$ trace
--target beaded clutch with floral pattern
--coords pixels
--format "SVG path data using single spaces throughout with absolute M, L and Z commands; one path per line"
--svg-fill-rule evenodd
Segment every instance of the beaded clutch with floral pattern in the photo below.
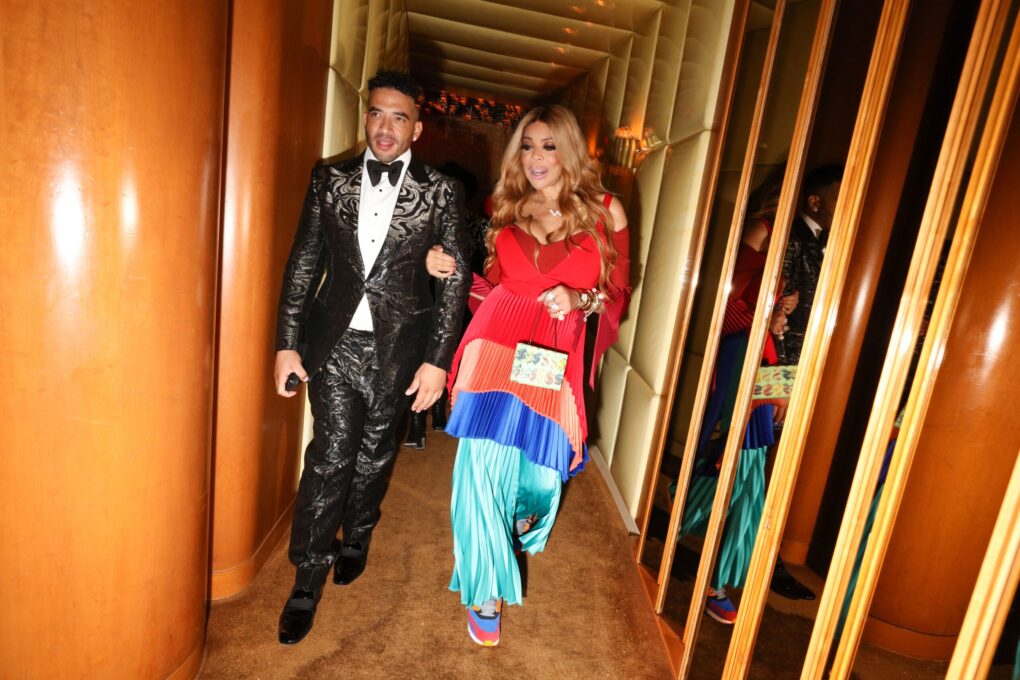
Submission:
M 510 378 L 511 381 L 526 385 L 560 391 L 563 382 L 568 353 L 556 351 L 520 341 L 516 347 Z
M 752 400 L 773 399 L 790 399 L 796 375 L 796 365 L 763 366 L 758 368 L 752 396 Z

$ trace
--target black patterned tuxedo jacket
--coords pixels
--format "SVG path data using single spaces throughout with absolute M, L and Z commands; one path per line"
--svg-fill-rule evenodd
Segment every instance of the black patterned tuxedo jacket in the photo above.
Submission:
M 817 238 L 807 224 L 798 216 L 794 218 L 787 243 L 782 271 L 785 282 L 783 295 L 799 291 L 799 300 L 797 306 L 787 319 L 789 327 L 785 334 L 783 364 L 797 364 L 800 358 L 805 334 L 818 282 L 828 235 L 824 230 Z
M 365 272 L 357 234 L 364 154 L 350 160 L 315 166 L 285 273 L 278 311 L 276 350 L 301 348 L 304 367 L 310 377 L 316 373 L 347 328 L 363 294 L 368 296 L 380 369 L 391 374 L 395 386 L 408 385 L 422 360 L 448 371 L 459 340 L 461 319 L 470 286 L 469 253 L 462 197 L 457 183 L 417 160 L 413 154 L 398 196 L 389 230 L 371 271 Z M 455 273 L 436 288 L 435 296 L 425 265 L 426 252 L 437 243 L 458 260 Z

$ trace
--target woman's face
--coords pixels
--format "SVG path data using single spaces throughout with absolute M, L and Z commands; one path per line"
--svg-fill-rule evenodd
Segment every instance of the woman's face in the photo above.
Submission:
M 552 132 L 548 125 L 543 122 L 534 122 L 525 128 L 521 142 L 520 153 L 520 159 L 525 173 L 532 187 L 537 191 L 552 187 L 557 187 L 563 182 L 563 173 Z

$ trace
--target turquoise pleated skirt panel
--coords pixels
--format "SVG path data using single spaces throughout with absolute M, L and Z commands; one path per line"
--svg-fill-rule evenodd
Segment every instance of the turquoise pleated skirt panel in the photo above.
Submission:
M 854 594 L 861 566 L 866 550 L 871 530 L 872 530 L 884 487 L 884 481 L 877 485 L 862 534 L 854 564 L 835 632 L 834 639 L 840 639 Z
M 711 586 L 717 590 L 726 586 L 740 587 L 744 584 L 763 509 L 765 490 L 765 462 L 768 446 L 749 449 L 741 449 L 722 537 Z M 716 493 L 718 477 L 709 475 L 693 475 L 680 528 L 681 535 L 704 535 Z
M 515 542 L 532 555 L 544 549 L 558 509 L 562 488 L 561 476 L 556 470 L 530 462 L 518 448 L 497 444 L 489 440 L 461 438 L 454 467 L 451 506 L 451 522 L 454 541 L 454 566 L 450 589 L 461 594 L 461 603 L 466 606 L 478 606 L 488 600 L 502 598 L 509 604 L 523 604 L 520 574 L 515 553 Z M 515 529 L 517 520 L 532 517 L 536 518 L 529 531 L 517 538 Z

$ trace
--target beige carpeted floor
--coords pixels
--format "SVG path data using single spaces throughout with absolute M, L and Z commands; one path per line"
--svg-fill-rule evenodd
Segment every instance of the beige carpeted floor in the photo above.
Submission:
M 574 678 L 652 679 L 669 677 L 665 654 L 631 557 L 631 541 L 594 462 L 567 485 L 561 512 L 545 553 L 528 559 L 525 605 L 505 611 L 502 642 L 495 648 L 478 648 L 466 635 L 466 617 L 457 595 L 447 590 L 452 562 L 452 542 L 449 524 L 450 479 L 456 441 L 430 429 L 426 451 L 401 450 L 363 576 L 345 588 L 328 583 L 311 634 L 297 646 L 283 647 L 276 642 L 277 617 L 292 584 L 293 570 L 285 555 L 286 542 L 279 546 L 255 581 L 241 595 L 212 605 L 208 621 L 206 657 L 200 677 L 207 680 L 222 678 L 523 678 L 567 680 Z

